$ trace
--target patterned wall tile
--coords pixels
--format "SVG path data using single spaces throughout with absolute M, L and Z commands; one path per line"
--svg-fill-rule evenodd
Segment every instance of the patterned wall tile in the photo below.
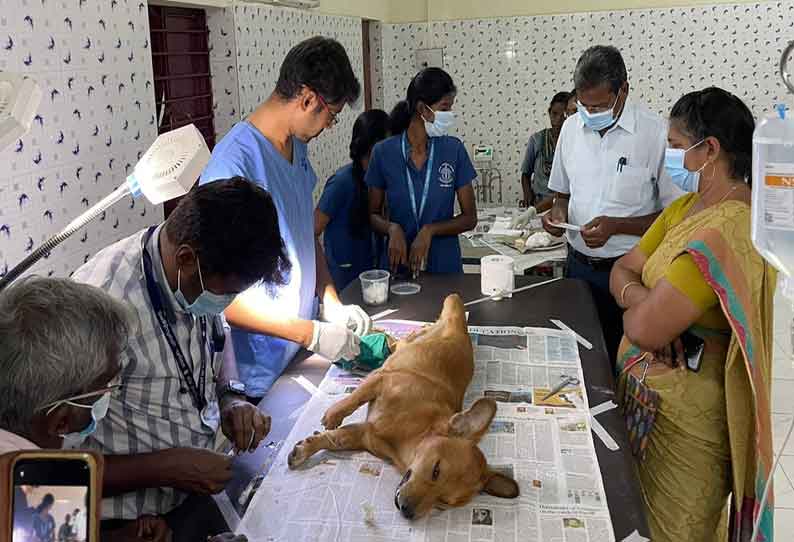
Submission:
M 207 9 L 207 22 L 209 33 L 214 119 L 214 123 L 217 142 L 240 118 L 240 107 L 239 88 L 237 76 L 237 49 L 235 37 L 234 11 L 230 9 Z
M 120 185 L 156 136 L 147 6 L 143 0 L 0 0 L 0 69 L 21 72 L 35 79 L 43 89 L 44 97 L 31 131 L 10 148 L 0 152 L 0 268 L 0 272 L 20 261 L 28 253 L 86 209 Z M 139 229 L 162 219 L 162 211 L 142 200 L 129 200 L 117 204 L 101 217 L 67 241 L 33 269 L 37 273 L 65 276 L 101 248 Z
M 276 83 L 281 63 L 289 50 L 299 42 L 312 36 L 321 35 L 334 38 L 344 46 L 349 56 L 355 73 L 363 85 L 363 56 L 361 19 L 357 18 L 322 15 L 307 11 L 250 4 L 243 4 L 233 7 L 236 30 L 237 58 L 240 104 L 240 115 L 244 118 L 269 97 Z M 363 110 L 364 102 L 363 97 L 353 109 L 346 109 L 339 117 L 339 124 L 332 129 L 325 132 L 310 145 L 310 156 L 319 181 L 314 198 L 318 199 L 325 181 L 347 161 L 348 151 L 352 126 L 358 114 Z
M 433 40 L 428 40 L 428 24 L 394 24 L 382 26 L 384 99 L 387 110 L 403 97 L 409 81 L 415 73 L 414 50 L 431 45 L 444 48 L 445 65 L 459 88 L 456 110 L 460 120 L 456 133 L 470 148 L 477 143 L 495 145 L 495 167 L 500 170 L 503 180 L 504 203 L 513 204 L 520 196 L 519 168 L 527 140 L 532 132 L 548 126 L 547 105 L 554 92 L 571 90 L 574 65 L 582 51 L 592 44 L 613 44 L 622 51 L 627 65 L 632 98 L 665 116 L 681 94 L 714 84 L 735 93 L 744 100 L 756 116 L 770 114 L 772 106 L 785 95 L 776 70 L 781 49 L 794 34 L 794 1 L 745 4 L 597 12 L 547 16 L 436 22 L 429 25 Z
M 384 96 L 383 57 L 382 24 L 373 20 L 370 24 L 370 38 L 369 42 L 370 52 L 370 71 L 372 94 L 372 108 L 379 109 L 385 109 Z

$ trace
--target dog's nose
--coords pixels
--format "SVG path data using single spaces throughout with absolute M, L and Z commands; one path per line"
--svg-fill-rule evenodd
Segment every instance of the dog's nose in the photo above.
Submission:
M 405 518 L 410 520 L 414 519 L 415 515 L 415 511 L 413 507 L 410 506 L 405 504 L 401 504 L 399 508 L 401 513 Z

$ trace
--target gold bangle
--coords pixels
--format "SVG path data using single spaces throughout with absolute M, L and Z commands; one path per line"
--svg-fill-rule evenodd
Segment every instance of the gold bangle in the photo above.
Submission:
M 621 305 L 625 306 L 625 295 L 629 287 L 633 286 L 634 285 L 642 286 L 642 284 L 636 281 L 631 281 L 624 285 L 624 286 L 621 291 L 620 297 L 621 303 Z

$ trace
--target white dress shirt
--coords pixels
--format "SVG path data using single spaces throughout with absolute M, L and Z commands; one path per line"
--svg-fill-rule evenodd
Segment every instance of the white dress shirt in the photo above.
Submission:
M 568 223 L 583 226 L 598 216 L 623 217 L 637 217 L 652 214 L 661 210 L 682 194 L 672 183 L 664 168 L 663 162 L 667 139 L 667 123 L 663 118 L 640 105 L 627 101 L 618 122 L 603 136 L 585 126 L 580 114 L 574 115 L 565 121 L 559 137 L 549 183 L 550 190 L 570 195 L 568 210 Z M 575 250 L 591 257 L 610 258 L 623 255 L 636 245 L 639 239 L 635 236 L 613 235 L 602 248 L 589 249 L 578 232 L 567 231 L 568 241 Z

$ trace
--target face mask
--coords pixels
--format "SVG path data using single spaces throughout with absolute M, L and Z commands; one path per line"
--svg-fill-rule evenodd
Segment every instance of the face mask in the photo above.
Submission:
M 205 289 L 200 268 L 200 262 L 197 257 L 198 273 L 202 292 L 192 304 L 188 302 L 181 290 L 181 268 L 178 272 L 178 287 L 175 296 L 182 309 L 198 317 L 207 316 L 213 316 L 221 313 L 236 299 L 236 294 L 222 295 L 213 293 Z
M 89 436 L 93 434 L 96 430 L 98 422 L 102 420 L 106 415 L 108 410 L 111 392 L 107 392 L 91 406 L 67 401 L 65 403 L 78 408 L 91 408 L 91 421 L 87 427 L 80 431 L 62 435 L 63 440 L 62 449 L 72 449 L 79 448 Z
M 622 90 L 619 90 L 615 100 L 609 109 L 598 113 L 591 113 L 577 100 L 577 109 L 584 122 L 587 127 L 594 131 L 601 131 L 611 126 L 615 123 L 614 110 Z
M 687 152 L 701 144 L 705 140 L 702 140 L 687 149 L 679 149 L 667 148 L 665 152 L 665 158 L 664 165 L 674 184 L 684 192 L 697 192 L 699 186 L 700 172 L 705 168 L 706 164 L 693 173 L 684 167 L 685 156 Z
M 428 137 L 440 137 L 448 135 L 450 131 L 454 128 L 455 122 L 455 116 L 453 112 L 449 111 L 437 111 L 437 112 L 426 106 L 430 111 L 434 113 L 434 120 L 432 123 L 425 120 L 425 127 Z

